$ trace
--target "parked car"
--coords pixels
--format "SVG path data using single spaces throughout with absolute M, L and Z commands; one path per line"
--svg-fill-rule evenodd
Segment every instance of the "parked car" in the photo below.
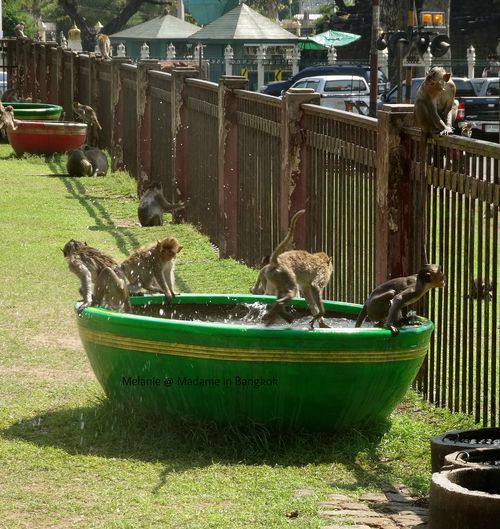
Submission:
M 370 67 L 366 65 L 359 65 L 319 65 L 307 67 L 300 71 L 289 79 L 282 81 L 274 81 L 262 86 L 259 92 L 270 95 L 279 96 L 299 80 L 306 77 L 330 75 L 351 75 L 363 77 L 369 85 L 370 79 Z M 383 71 L 378 70 L 378 93 L 384 93 L 389 87 L 388 81 Z
M 472 129 L 485 134 L 494 134 L 498 135 L 499 129 L 499 99 L 500 79 L 496 77 L 471 79 L 471 81 L 476 88 L 476 97 L 465 97 L 463 101 L 465 106 L 465 120 L 472 124 Z
M 344 110 L 346 109 L 346 101 L 351 101 L 359 105 L 361 103 L 368 111 L 370 91 L 369 86 L 364 77 L 349 75 L 327 75 L 323 76 L 306 77 L 293 84 L 290 88 L 311 88 L 321 96 L 320 105 L 326 107 Z

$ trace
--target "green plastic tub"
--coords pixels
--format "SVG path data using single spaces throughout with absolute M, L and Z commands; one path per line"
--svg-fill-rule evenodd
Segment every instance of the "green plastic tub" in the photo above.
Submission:
M 297 428 L 332 431 L 351 426 L 364 426 L 385 419 L 401 400 L 417 373 L 427 352 L 433 327 L 432 322 L 421 318 L 421 326 L 403 327 L 397 337 L 391 336 L 390 330 L 375 328 L 354 329 L 354 321 L 344 328 L 320 329 L 257 326 L 199 321 L 185 321 L 133 314 L 117 313 L 91 306 L 77 318 L 80 336 L 94 372 L 109 399 L 153 412 L 234 424 L 257 422 L 282 429 Z M 274 297 L 244 295 L 183 294 L 174 299 L 173 309 L 196 312 L 207 307 L 217 310 L 257 302 L 274 302 Z M 327 312 L 354 319 L 361 309 L 360 305 L 328 301 L 324 303 Z M 132 306 L 162 304 L 163 296 L 132 297 Z M 293 305 L 298 309 L 305 308 L 304 300 L 294 300 Z
M 56 121 L 60 119 L 63 110 L 62 106 L 44 103 L 32 103 L 10 102 L 3 102 L 4 107 L 12 106 L 14 110 L 14 117 L 16 120 L 41 121 Z

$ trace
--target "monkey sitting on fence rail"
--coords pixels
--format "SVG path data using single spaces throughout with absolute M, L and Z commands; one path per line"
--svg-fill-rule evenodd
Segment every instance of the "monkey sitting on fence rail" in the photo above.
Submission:
M 455 121 L 458 108 L 458 102 L 455 98 L 456 91 L 456 87 L 454 83 L 451 79 L 451 74 L 446 72 L 444 68 L 440 67 L 433 67 L 428 72 L 423 82 L 419 87 L 416 94 L 414 109 L 415 123 L 419 127 L 427 134 L 438 133 L 441 135 L 447 135 L 453 133 L 453 122 Z

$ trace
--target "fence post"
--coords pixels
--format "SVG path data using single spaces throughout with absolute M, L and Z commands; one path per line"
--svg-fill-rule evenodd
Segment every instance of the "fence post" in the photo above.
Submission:
M 237 104 L 235 90 L 240 89 L 248 89 L 248 80 L 241 76 L 222 76 L 219 82 L 218 97 L 218 208 L 220 229 L 218 242 L 221 258 L 236 257 L 237 253 L 237 225 L 238 197 L 237 170 Z
M 112 125 L 110 146 L 113 171 L 123 169 L 123 100 L 121 84 L 120 68 L 121 64 L 132 62 L 129 59 L 124 57 L 111 57 L 111 91 L 110 100 L 112 121 Z
M 89 76 L 90 80 L 89 99 L 89 104 L 97 113 L 99 106 L 99 93 L 98 72 L 97 59 L 95 54 L 89 54 Z
M 314 89 L 289 89 L 283 97 L 282 102 L 281 147 L 281 165 L 282 169 L 279 187 L 279 217 L 280 239 L 283 238 L 288 228 L 290 218 L 296 211 L 305 207 L 306 197 L 306 171 L 304 141 L 304 132 L 301 126 L 302 113 L 301 105 L 308 103 L 320 105 L 320 94 L 314 93 Z M 299 223 L 295 232 L 295 239 L 297 248 L 305 248 L 305 223 Z
M 187 165 L 188 147 L 188 117 L 187 98 L 185 88 L 185 78 L 199 78 L 199 71 L 191 67 L 185 67 L 172 69 L 171 96 L 171 108 L 172 162 L 173 196 L 169 198 L 175 202 L 179 200 L 185 201 L 187 196 L 187 187 L 188 169 Z M 185 219 L 185 210 L 182 209 L 174 213 L 173 218 L 176 223 Z
M 39 49 L 40 49 L 38 75 L 39 91 L 39 95 L 40 101 L 44 103 L 47 102 L 47 52 L 48 48 L 47 44 L 41 44 Z
M 412 189 L 410 180 L 409 153 L 409 145 L 402 141 L 401 128 L 413 125 L 413 105 L 403 104 L 384 105 L 378 114 L 377 160 L 375 230 L 375 283 L 380 284 L 390 278 L 407 275 L 414 272 L 410 271 L 411 228 L 411 221 Z M 418 213 L 423 216 L 426 211 L 422 211 Z
M 49 58 L 50 64 L 50 103 L 55 104 L 59 104 L 60 96 L 60 82 L 61 76 L 60 72 L 61 68 L 62 48 L 56 47 L 50 48 Z
M 150 96 L 148 77 L 148 70 L 159 70 L 160 66 L 157 60 L 152 59 L 142 60 L 138 63 L 136 81 L 137 79 L 137 89 L 136 91 L 137 101 L 137 187 L 139 196 L 141 196 L 144 189 L 144 185 L 146 181 L 150 180 L 151 172 L 151 127 L 150 123 L 151 119 Z
M 39 86 L 38 80 L 40 76 L 39 72 L 40 62 L 40 44 L 37 42 L 33 42 L 32 45 L 32 101 L 36 102 L 40 99 Z

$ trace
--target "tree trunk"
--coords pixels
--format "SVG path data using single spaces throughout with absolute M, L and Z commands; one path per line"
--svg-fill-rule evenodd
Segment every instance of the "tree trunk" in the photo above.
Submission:
M 64 11 L 77 25 L 81 32 L 82 47 L 84 51 L 94 51 L 96 43 L 96 36 L 95 29 L 88 25 L 84 17 L 80 14 L 76 0 L 58 0 L 58 4 Z M 101 31 L 105 34 L 112 34 L 124 28 L 127 22 L 139 9 L 146 0 L 128 0 L 123 9 L 119 12 L 117 16 L 105 24 Z

